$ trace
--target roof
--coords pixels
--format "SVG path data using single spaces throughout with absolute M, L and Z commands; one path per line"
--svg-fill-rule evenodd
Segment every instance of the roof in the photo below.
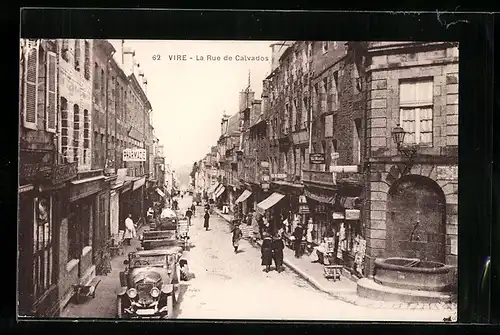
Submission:
M 228 123 L 227 133 L 229 136 L 239 133 L 239 113 L 237 113 L 235 114 L 229 118 Z

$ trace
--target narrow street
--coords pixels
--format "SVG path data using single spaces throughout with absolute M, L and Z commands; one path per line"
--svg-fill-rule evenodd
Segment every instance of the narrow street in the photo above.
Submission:
M 215 214 L 211 215 L 209 232 L 203 228 L 203 207 L 197 207 L 196 216 L 190 229 L 192 249 L 184 254 L 189 263 L 190 270 L 196 277 L 190 281 L 183 295 L 175 317 L 182 319 L 273 319 L 300 320 L 347 320 L 370 321 L 441 321 L 445 315 L 441 311 L 401 310 L 384 310 L 361 307 L 337 300 L 312 288 L 307 282 L 288 269 L 281 273 L 275 271 L 264 273 L 260 264 L 260 250 L 251 246 L 247 241 L 241 241 L 239 254 L 235 254 L 232 247 L 229 225 Z M 191 204 L 191 197 L 185 197 L 179 201 L 181 210 Z

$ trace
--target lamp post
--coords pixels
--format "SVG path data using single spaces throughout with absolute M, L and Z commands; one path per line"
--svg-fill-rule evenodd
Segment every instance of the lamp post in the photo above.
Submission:
M 417 149 L 413 146 L 404 146 L 404 140 L 406 133 L 404 129 L 398 124 L 392 131 L 392 137 L 397 147 L 398 152 L 399 152 L 408 160 L 405 164 L 405 169 L 402 173 L 402 175 L 406 175 L 412 167 L 414 159 L 415 158 Z

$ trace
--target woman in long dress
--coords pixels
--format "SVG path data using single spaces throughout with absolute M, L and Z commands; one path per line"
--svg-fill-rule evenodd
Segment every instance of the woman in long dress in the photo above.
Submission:
M 261 257 L 262 263 L 260 264 L 265 266 L 264 272 L 268 272 L 270 271 L 270 267 L 272 263 L 273 258 L 272 249 L 272 240 L 268 233 L 263 233 L 264 237 L 262 242 L 261 251 Z
M 280 274 L 283 270 L 283 257 L 284 243 L 281 236 L 281 233 L 279 233 L 273 238 L 272 245 L 272 255 L 276 268 L 276 269 Z
M 205 228 L 207 232 L 209 228 L 209 223 L 210 215 L 208 210 L 205 210 L 204 221 L 204 228 Z

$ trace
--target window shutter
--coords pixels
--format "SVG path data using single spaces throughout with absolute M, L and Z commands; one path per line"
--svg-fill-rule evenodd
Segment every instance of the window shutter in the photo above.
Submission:
M 55 133 L 57 126 L 57 101 L 56 97 L 57 83 L 57 73 L 56 54 L 53 52 L 47 52 L 47 74 L 46 78 L 47 82 L 46 85 L 46 108 L 45 121 L 46 131 Z
M 25 74 L 24 83 L 23 123 L 24 127 L 35 130 L 37 129 L 37 122 L 38 118 L 37 116 L 38 92 L 38 87 L 39 45 L 38 41 L 30 46 L 28 43 L 28 49 L 26 55 L 24 76 Z

